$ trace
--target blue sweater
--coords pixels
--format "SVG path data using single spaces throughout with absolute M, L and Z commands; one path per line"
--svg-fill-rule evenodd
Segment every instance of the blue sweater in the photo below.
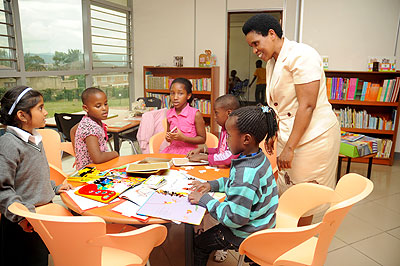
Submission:
M 277 187 L 269 161 L 261 150 L 256 155 L 232 160 L 229 178 L 222 178 L 212 181 L 208 181 L 211 186 L 211 191 L 226 192 L 226 198 L 222 203 L 207 194 L 203 195 L 199 201 L 199 205 L 207 208 L 211 216 L 216 219 L 233 233 L 232 238 L 227 240 L 238 246 L 246 237 L 255 232 L 264 229 L 275 227 L 276 210 L 278 205 L 278 196 Z

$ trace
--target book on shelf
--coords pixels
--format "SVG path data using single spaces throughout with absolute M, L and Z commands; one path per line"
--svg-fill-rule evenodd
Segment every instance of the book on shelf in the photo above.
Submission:
M 153 76 L 152 72 L 147 71 L 145 74 L 145 89 L 148 90 L 169 90 L 170 87 L 174 79 L 170 77 L 166 76 Z M 197 79 L 188 79 L 191 81 L 193 88 L 192 86 L 192 91 L 211 91 L 211 78 L 201 78 Z
M 326 79 L 327 94 L 329 99 L 340 100 L 353 100 L 368 101 L 391 102 L 397 102 L 398 95 L 400 87 L 400 76 L 395 79 L 385 79 L 382 84 L 365 81 L 357 78 L 330 77 Z

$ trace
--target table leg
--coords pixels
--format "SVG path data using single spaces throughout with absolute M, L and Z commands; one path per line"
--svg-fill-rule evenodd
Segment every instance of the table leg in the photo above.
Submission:
M 351 158 L 352 157 L 347 157 L 348 161 L 347 159 L 347 164 L 346 173 L 349 173 L 350 172 Z
M 118 152 L 118 154 L 120 149 L 119 138 L 119 134 L 117 133 L 112 133 L 112 134 L 114 141 L 114 150 Z
M 339 157 L 338 161 L 337 176 L 337 182 L 339 181 L 341 173 L 342 159 L 344 158 L 340 157 Z
M 193 225 L 185 223 L 185 266 L 190 266 L 194 265 L 194 257 L 193 248 L 194 234 L 194 230 Z
M 372 167 L 373 157 L 370 157 L 368 163 L 368 167 L 367 178 L 370 179 Z

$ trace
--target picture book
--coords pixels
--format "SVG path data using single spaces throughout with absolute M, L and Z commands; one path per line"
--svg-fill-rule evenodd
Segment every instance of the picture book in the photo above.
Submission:
M 146 202 L 137 212 L 138 214 L 143 215 L 162 218 L 162 219 L 173 220 L 196 225 L 200 224 L 202 220 L 206 210 L 205 208 L 197 205 L 193 205 L 189 202 L 187 197 L 180 197 L 178 196 L 159 193 L 154 193 Z
M 87 166 L 76 172 L 67 178 L 68 181 L 83 182 L 87 182 L 92 181 L 104 176 L 107 172 L 108 171 L 101 171 L 96 169 L 96 167 L 89 167 Z
M 88 184 L 83 186 L 78 190 L 74 193 L 80 196 L 95 200 L 104 203 L 108 203 L 114 199 L 118 196 L 118 193 L 115 191 L 107 189 L 102 189 L 95 184 Z
M 341 136 L 342 140 L 353 141 L 359 140 L 360 139 L 364 137 L 365 136 L 361 134 L 357 134 L 348 132 L 344 132 L 340 133 L 342 134 Z
M 156 171 L 169 169 L 171 167 L 171 163 L 170 159 L 158 158 L 152 158 L 148 157 L 150 158 L 145 158 L 145 159 L 136 163 L 130 164 L 127 169 L 128 174 L 129 173 L 143 173 L 151 171 Z

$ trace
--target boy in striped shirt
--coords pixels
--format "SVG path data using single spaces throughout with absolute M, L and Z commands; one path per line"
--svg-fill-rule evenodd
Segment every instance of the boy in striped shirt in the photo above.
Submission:
M 225 125 L 228 135 L 228 146 L 233 154 L 239 154 L 238 158 L 232 160 L 229 178 L 223 178 L 203 183 L 196 181 L 192 182 L 194 191 L 189 195 L 190 202 L 207 208 L 211 216 L 220 223 L 196 237 L 194 245 L 195 266 L 207 265 L 208 258 L 213 250 L 226 249 L 238 249 L 242 241 L 251 234 L 260 230 L 275 227 L 275 214 L 278 204 L 278 197 L 277 188 L 271 166 L 269 161 L 259 147 L 259 143 L 267 136 L 266 142 L 271 137 L 275 136 L 277 125 L 273 110 L 268 107 L 247 106 L 236 110 L 231 113 Z M 210 191 L 225 192 L 227 196 L 223 202 L 214 199 L 206 193 Z

